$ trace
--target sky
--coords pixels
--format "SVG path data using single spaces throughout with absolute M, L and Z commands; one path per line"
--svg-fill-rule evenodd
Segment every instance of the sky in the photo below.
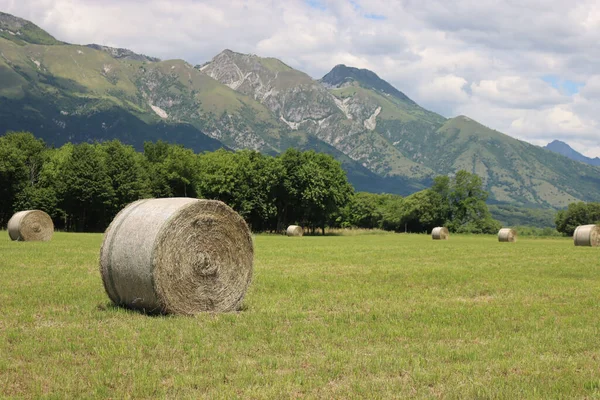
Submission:
M 562 140 L 589 157 L 600 156 L 600 3 L 596 0 L 452 0 L 287 0 L 283 1 L 255 0 L 0 0 L 0 10 L 32 21 L 60 40 L 78 44 L 95 43 L 123 48 L 164 59 L 181 58 L 192 64 L 201 64 L 225 49 L 277 58 L 315 78 L 320 78 L 338 64 L 370 69 L 424 107 L 448 117 L 466 115 L 489 127 L 538 145 L 543 145 L 555 139 Z

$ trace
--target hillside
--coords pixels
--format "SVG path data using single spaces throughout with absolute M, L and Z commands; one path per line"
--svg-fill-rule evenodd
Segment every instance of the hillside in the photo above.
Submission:
M 411 157 L 412 161 L 426 166 L 436 174 L 449 174 L 460 169 L 464 169 L 482 176 L 491 200 L 495 202 L 552 207 L 565 207 L 568 203 L 581 199 L 593 199 L 600 189 L 600 170 L 577 163 L 543 149 L 488 128 L 465 116 L 461 116 L 448 120 L 419 106 L 372 72 L 340 65 L 336 67 L 321 80 L 334 95 L 346 105 L 351 118 L 360 118 L 361 105 L 370 104 L 380 110 L 375 129 L 401 152 Z
M 147 56 L 142 54 L 138 54 L 128 49 L 120 48 L 116 48 L 94 44 L 88 44 L 87 47 L 97 50 L 100 50 L 106 52 L 114 58 L 117 59 L 121 59 L 137 61 L 146 62 L 158 62 L 162 61 L 159 58 Z
M 57 41 L 48 46 L 0 38 L 0 132 L 15 130 L 31 131 L 51 145 L 59 146 L 68 141 L 74 142 L 119 139 L 141 149 L 144 141 L 163 140 L 179 143 L 196 151 L 213 150 L 223 146 L 233 149 L 251 148 L 271 154 L 279 153 L 289 147 L 322 151 L 332 154 L 342 162 L 351 180 L 359 190 L 386 191 L 408 194 L 425 186 L 427 182 L 403 177 L 385 177 L 377 174 L 333 147 L 301 130 L 294 130 L 285 122 L 277 117 L 264 105 L 248 96 L 220 83 L 182 60 L 163 61 L 127 50 L 95 45 L 82 46 L 65 44 Z M 27 21 L 13 17 L 2 19 L 20 27 L 26 26 L 35 32 L 43 31 Z M 285 70 L 284 64 L 272 59 L 274 65 Z
M 600 158 L 598 157 L 593 158 L 587 157 L 573 149 L 566 143 L 559 140 L 554 140 L 554 141 L 545 146 L 545 148 L 556 153 L 560 154 L 573 160 L 581 162 L 595 166 L 600 166 Z
M 365 103 L 356 104 L 356 111 L 360 114 L 360 118 L 353 118 L 348 113 L 345 105 L 323 86 L 303 72 L 295 70 L 278 60 L 274 59 L 236 53 L 229 50 L 225 50 L 199 69 L 213 78 L 239 92 L 248 95 L 267 107 L 278 119 L 286 124 L 293 132 L 313 136 L 335 148 L 380 176 L 399 176 L 404 178 L 425 179 L 432 176 L 432 171 L 412 161 L 391 145 L 385 138 L 373 131 L 369 123 L 376 124 L 375 120 L 377 111 L 373 105 Z
M 140 149 L 144 141 L 161 139 L 182 144 L 197 151 L 212 150 L 221 147 L 236 149 L 248 148 L 275 155 L 289 147 L 327 152 L 341 161 L 357 190 L 408 194 L 428 186 L 434 176 L 451 174 L 463 168 L 482 176 L 494 202 L 562 208 L 571 201 L 597 199 L 600 195 L 600 168 L 583 164 L 492 130 L 466 117 L 447 119 L 423 108 L 372 71 L 339 65 L 318 81 L 278 60 L 225 50 L 203 65 L 194 67 L 183 60 L 161 60 L 125 49 L 94 45 L 80 46 L 60 42 L 30 22 L 5 14 L 0 14 L 0 133 L 10 130 L 29 130 L 52 145 L 74 142 L 119 139 Z
M 51 45 L 62 44 L 52 36 L 31 22 L 2 12 L 0 12 L 0 37 L 20 45 L 31 44 Z
M 476 173 L 482 177 L 491 196 L 495 201 L 522 204 L 538 204 L 546 206 L 563 207 L 569 203 L 581 199 L 594 199 L 600 188 L 600 169 L 576 162 L 567 158 L 488 128 L 465 116 L 459 116 L 446 122 L 437 132 L 438 139 L 428 152 L 433 156 L 427 164 L 438 171 L 448 171 L 463 169 Z

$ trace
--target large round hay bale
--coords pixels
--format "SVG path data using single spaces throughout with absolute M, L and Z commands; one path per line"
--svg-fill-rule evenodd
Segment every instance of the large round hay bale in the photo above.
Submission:
M 54 227 L 53 222 L 49 215 L 43 211 L 39 210 L 28 210 L 15 213 L 8 222 L 7 228 L 9 235 L 12 240 L 25 241 L 48 241 L 51 239 L 54 232 Z
M 498 238 L 499 242 L 516 242 L 517 238 L 517 233 L 514 229 L 508 228 L 502 228 L 498 233 Z
M 449 238 L 449 232 L 447 228 L 445 227 L 435 227 L 432 231 L 432 238 L 435 240 L 448 240 Z
M 287 228 L 286 232 L 287 236 L 303 236 L 303 230 L 301 226 L 295 225 L 291 225 Z
M 244 220 L 228 206 L 220 201 L 185 198 L 142 199 L 128 205 L 112 221 L 105 234 L 100 254 L 100 270 L 105 289 L 111 300 L 116 304 L 150 313 L 193 314 L 206 311 L 223 312 L 238 310 L 251 280 L 253 267 L 253 244 L 250 230 Z
M 600 226 L 595 224 L 591 224 L 589 225 L 585 225 L 579 226 L 575 229 L 573 237 L 575 246 L 589 246 L 596 247 L 600 246 Z

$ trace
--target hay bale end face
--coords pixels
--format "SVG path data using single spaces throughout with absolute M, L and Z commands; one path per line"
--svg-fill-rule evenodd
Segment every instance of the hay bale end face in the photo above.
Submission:
M 447 228 L 443 227 L 437 227 L 432 230 L 432 239 L 435 240 L 448 240 L 449 238 L 449 232 Z
M 291 225 L 287 228 L 286 232 L 287 236 L 303 236 L 303 230 L 301 226 L 295 225 Z
M 253 244 L 250 231 L 246 223 L 236 212 L 220 201 L 185 198 L 142 199 L 130 204 L 117 215 L 106 231 L 100 254 L 100 270 L 106 293 L 115 304 L 149 313 L 163 313 L 192 315 L 201 312 L 224 312 L 238 310 L 251 280 L 253 267 Z
M 600 247 L 600 225 L 591 224 L 589 225 L 585 225 L 579 226 L 575 229 L 573 237 L 575 246 L 583 246 Z
M 513 229 L 508 228 L 504 228 L 500 230 L 498 234 L 498 238 L 499 242 L 516 242 L 517 238 L 517 232 Z
M 10 238 L 15 241 L 50 241 L 54 232 L 54 227 L 53 222 L 49 215 L 43 211 L 39 210 L 28 210 L 15 213 L 8 222 L 7 228 Z

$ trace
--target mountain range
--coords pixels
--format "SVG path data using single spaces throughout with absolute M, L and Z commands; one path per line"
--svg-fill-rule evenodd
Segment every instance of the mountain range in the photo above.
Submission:
M 357 190 L 408 194 L 427 187 L 436 175 L 450 175 L 461 168 L 481 175 L 492 202 L 559 208 L 577 200 L 592 200 L 600 197 L 600 168 L 584 164 L 493 130 L 465 116 L 448 119 L 423 108 L 372 71 L 338 64 L 319 81 L 275 58 L 267 58 L 225 50 L 206 63 L 194 66 L 182 60 L 161 60 L 127 50 L 98 45 L 77 45 L 61 42 L 32 23 L 0 12 L 0 133 L 12 130 L 28 130 L 56 147 L 67 142 L 119 139 L 141 149 L 144 141 L 161 139 L 182 144 L 197 151 L 213 150 L 220 147 L 232 149 L 253 149 L 269 154 L 277 154 L 290 147 L 326 152 L 339 159 Z
M 560 154 L 573 160 L 595 166 L 600 166 L 600 157 L 591 158 L 584 155 L 578 152 L 566 143 L 559 140 L 555 140 L 545 146 L 545 148 L 556 153 Z

